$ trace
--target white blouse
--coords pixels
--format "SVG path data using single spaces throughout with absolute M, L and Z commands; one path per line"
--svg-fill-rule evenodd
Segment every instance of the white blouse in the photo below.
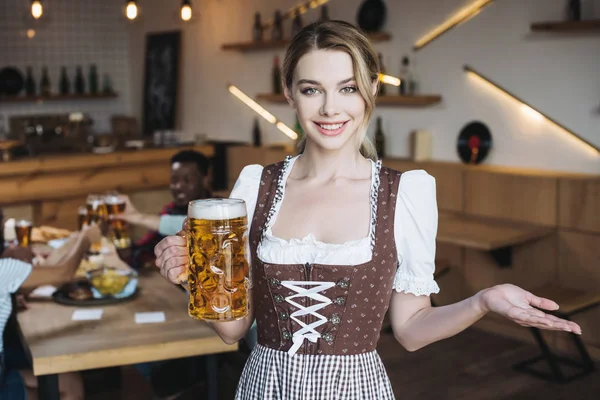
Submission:
M 398 267 L 393 285 L 395 290 L 418 295 L 428 295 L 439 292 L 439 288 L 433 278 L 437 227 L 437 209 L 435 179 L 422 170 L 404 172 L 401 177 L 397 199 L 394 227 L 395 240 L 398 254 Z M 268 225 L 264 236 L 257 250 L 257 256 L 264 262 L 279 264 L 303 264 L 307 262 L 330 265 L 356 265 L 369 261 L 372 256 L 370 236 L 340 244 L 325 243 L 317 240 L 312 234 L 300 239 L 285 240 L 274 236 L 271 228 L 275 221 L 285 194 L 286 181 L 298 156 L 290 160 L 282 178 L 283 199 L 275 205 L 275 212 Z M 243 169 L 229 197 L 242 199 L 247 203 L 249 221 L 251 221 L 255 209 L 263 167 L 259 165 L 249 165 Z M 373 178 L 377 170 L 373 161 L 372 166 L 372 191 L 379 180 Z

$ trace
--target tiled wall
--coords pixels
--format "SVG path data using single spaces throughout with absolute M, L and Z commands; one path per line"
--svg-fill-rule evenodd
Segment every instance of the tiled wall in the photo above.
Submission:
M 47 102 L 40 104 L 22 102 L 16 103 L 0 103 L 0 113 L 6 125 L 10 116 L 17 115 L 65 113 L 75 111 L 86 112 L 94 121 L 93 130 L 101 133 L 110 131 L 110 117 L 115 114 L 131 115 L 130 100 L 128 41 L 128 25 L 122 14 L 123 0 L 43 0 L 44 14 L 38 24 L 34 24 L 29 12 L 30 0 L 0 0 L 0 67 L 13 66 L 21 70 L 24 76 L 27 65 L 33 68 L 38 91 L 42 67 L 47 65 L 53 93 L 58 91 L 61 66 L 67 67 L 72 92 L 74 87 L 76 65 L 82 65 L 87 89 L 90 64 L 96 64 L 99 77 L 99 88 L 102 89 L 102 77 L 106 72 L 111 78 L 113 89 L 119 94 L 117 99 L 106 99 L 59 101 Z M 27 29 L 35 29 L 35 35 L 32 39 L 27 37 Z

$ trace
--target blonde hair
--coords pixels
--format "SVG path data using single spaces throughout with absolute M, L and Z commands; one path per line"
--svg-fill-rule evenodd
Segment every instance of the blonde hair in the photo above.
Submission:
M 283 67 L 283 77 L 286 87 L 291 90 L 293 83 L 294 72 L 301 57 L 314 50 L 331 50 L 342 51 L 350 55 L 353 62 L 354 74 L 359 92 L 365 102 L 365 117 L 359 129 L 360 152 L 364 157 L 377 160 L 376 149 L 367 134 L 367 127 L 374 110 L 376 96 L 372 90 L 373 83 L 377 82 L 380 70 L 378 57 L 366 35 L 350 23 L 343 21 L 325 21 L 312 23 L 300 31 L 292 40 L 286 52 Z M 298 144 L 298 152 L 304 151 L 307 137 L 303 137 Z

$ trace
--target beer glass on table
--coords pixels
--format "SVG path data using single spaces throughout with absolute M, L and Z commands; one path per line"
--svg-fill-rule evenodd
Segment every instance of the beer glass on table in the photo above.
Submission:
M 15 223 L 15 232 L 18 244 L 18 246 L 23 247 L 27 247 L 31 245 L 32 223 L 27 220 L 20 220 Z
M 127 225 L 124 220 L 116 218 L 109 219 L 110 227 L 110 236 L 117 249 L 125 249 L 131 247 L 131 241 L 127 229 Z M 105 200 L 108 216 L 117 216 L 125 211 L 126 204 L 126 200 L 123 195 L 116 193 L 110 193 L 105 196 Z
M 246 204 L 242 199 L 204 199 L 190 202 L 188 208 L 188 228 L 187 237 L 190 262 L 188 270 L 189 315 L 197 319 L 213 321 L 228 321 L 244 318 L 248 313 L 249 307 L 248 289 L 252 286 L 248 258 L 248 228 Z
M 104 233 L 107 222 L 107 218 L 108 214 L 104 196 L 96 194 L 90 194 L 87 198 L 86 204 L 88 219 L 88 224 L 97 224 Z M 100 241 L 99 243 L 92 243 L 90 251 L 94 252 L 100 252 L 102 244 Z

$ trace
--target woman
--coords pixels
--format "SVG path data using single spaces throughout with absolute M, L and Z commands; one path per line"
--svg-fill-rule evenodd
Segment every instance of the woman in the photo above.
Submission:
M 555 310 L 558 306 L 550 300 L 540 298 L 513 285 L 494 286 L 458 303 L 442 307 L 431 307 L 429 295 L 439 290 L 433 279 L 437 222 L 435 179 L 422 170 L 401 173 L 381 166 L 366 133 L 369 120 L 372 115 L 378 86 L 378 59 L 367 38 L 350 24 L 338 21 L 310 24 L 293 39 L 285 57 L 283 84 L 287 100 L 297 113 L 306 137 L 300 146 L 301 155 L 268 167 L 248 166 L 243 170 L 230 196 L 245 199 L 249 210 L 251 256 L 254 279 L 252 310 L 247 319 L 231 322 L 213 323 L 212 327 L 226 343 L 234 343 L 244 336 L 256 318 L 259 340 L 245 367 L 237 392 L 237 399 L 307 398 L 320 399 L 362 398 L 367 399 L 393 399 L 393 392 L 383 365 L 375 350 L 383 318 L 388 307 L 395 337 L 407 350 L 412 351 L 463 331 L 489 312 L 496 312 L 522 325 L 581 333 L 578 325 L 544 313 L 533 307 Z M 156 248 L 157 263 L 163 275 L 173 281 L 185 270 L 188 260 L 185 238 L 180 235 L 165 238 Z

